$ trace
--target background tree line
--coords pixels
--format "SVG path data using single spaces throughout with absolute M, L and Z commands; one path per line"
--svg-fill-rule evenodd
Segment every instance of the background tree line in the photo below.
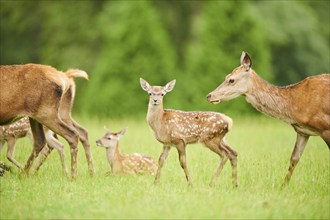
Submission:
M 252 113 L 256 112 L 242 98 L 215 106 L 207 102 L 205 96 L 218 85 L 233 68 L 239 65 L 239 58 L 243 50 L 249 53 L 253 61 L 253 68 L 265 79 L 277 85 L 284 85 L 296 82 L 308 76 L 329 71 L 330 8 L 329 1 L 166 1 L 159 0 L 151 1 L 1 1 L 1 41 L 1 65 L 8 64 L 37 63 L 47 64 L 62 70 L 73 68 L 79 68 L 88 72 L 90 78 L 88 82 L 77 80 L 77 91 L 74 109 L 77 113 L 96 116 L 119 117 L 125 116 L 132 117 L 146 115 L 148 95 L 140 88 L 139 77 L 144 78 L 153 85 L 164 85 L 172 79 L 177 79 L 177 86 L 165 99 L 165 108 L 180 108 L 184 110 L 207 110 L 220 111 L 228 114 L 237 113 Z

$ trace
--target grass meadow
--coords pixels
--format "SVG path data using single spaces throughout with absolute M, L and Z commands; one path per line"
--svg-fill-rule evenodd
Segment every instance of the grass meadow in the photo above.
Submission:
M 233 189 L 231 181 L 231 167 L 229 161 L 220 175 L 215 187 L 208 187 L 219 161 L 218 156 L 200 144 L 187 146 L 187 164 L 193 179 L 194 187 L 188 187 L 182 170 L 179 164 L 177 152 L 172 149 L 162 171 L 161 184 L 153 185 L 154 176 L 123 176 L 105 175 L 109 168 L 104 149 L 96 146 L 95 141 L 104 134 L 104 125 L 114 132 L 128 126 L 128 131 L 121 140 L 121 149 L 123 153 L 139 152 L 149 155 L 157 159 L 162 150 L 162 145 L 156 141 L 144 118 L 139 120 L 121 120 L 78 118 L 79 123 L 88 129 L 96 173 L 94 177 L 89 177 L 83 147 L 79 144 L 78 167 L 78 178 L 73 181 L 63 176 L 58 153 L 53 151 L 37 174 L 27 177 L 19 174 L 17 169 L 0 178 L 0 219 L 330 219 L 330 154 L 328 148 L 320 137 L 311 137 L 303 155 L 292 177 L 289 187 L 283 190 L 279 189 L 287 172 L 296 136 L 293 128 L 283 122 L 264 116 L 254 118 L 233 118 L 234 126 L 226 139 L 238 153 L 238 168 L 239 188 Z M 16 144 L 16 159 L 25 163 L 32 148 L 31 141 L 27 139 L 20 139 Z M 59 139 L 66 147 L 66 163 L 70 167 L 69 148 L 63 139 Z M 0 160 L 9 163 L 5 156 L 7 146 L 0 153 Z

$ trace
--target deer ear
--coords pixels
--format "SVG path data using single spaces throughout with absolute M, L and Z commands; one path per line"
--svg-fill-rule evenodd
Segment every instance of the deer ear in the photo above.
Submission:
M 105 131 L 110 133 L 110 131 L 104 124 L 104 127 Z
M 166 92 L 168 92 L 172 91 L 173 87 L 174 88 L 176 81 L 177 80 L 172 80 L 172 81 L 166 84 L 164 88 L 165 93 Z
M 140 84 L 142 89 L 146 91 L 149 91 L 150 90 L 150 86 L 148 82 L 141 78 L 140 79 Z
M 127 127 L 123 129 L 119 132 L 118 133 L 119 136 L 123 136 L 126 132 L 127 131 Z
M 240 61 L 241 65 L 243 65 L 246 70 L 247 68 L 247 70 L 251 68 L 252 65 L 252 61 L 248 54 L 249 53 L 247 53 L 243 51 L 241 56 Z

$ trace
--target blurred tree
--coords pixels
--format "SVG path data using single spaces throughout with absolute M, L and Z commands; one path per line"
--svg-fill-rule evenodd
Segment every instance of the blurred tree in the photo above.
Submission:
M 219 106 L 216 108 L 206 101 L 206 95 L 218 86 L 231 71 L 239 65 L 239 61 L 242 51 L 248 52 L 251 56 L 254 63 L 253 68 L 267 79 L 271 79 L 271 72 L 269 66 L 269 49 L 264 34 L 260 25 L 248 3 L 243 1 L 209 1 L 204 4 L 201 12 L 194 15 L 194 23 L 191 35 L 194 37 L 190 43 L 190 47 L 187 52 L 186 67 L 186 73 L 182 80 L 189 81 L 186 85 L 186 90 L 190 94 L 185 94 L 188 98 L 192 106 L 198 106 L 203 109 L 219 109 Z M 236 101 L 226 103 L 222 103 L 221 106 L 226 111 L 234 111 L 239 112 L 251 110 L 244 102 Z
M 276 82 L 282 85 L 286 85 L 289 83 L 294 83 L 308 76 L 328 72 L 330 67 L 329 54 L 329 0 L 326 7 L 324 1 L 314 1 L 311 4 L 317 8 L 318 5 L 324 6 L 328 13 L 327 17 L 328 21 L 318 20 L 317 11 L 313 11 L 304 1 L 271 1 L 269 2 L 259 1 L 254 3 L 257 8 L 259 19 L 263 25 L 272 50 L 272 67 L 276 78 Z M 320 28 L 318 22 L 323 24 L 324 29 Z
M 139 79 L 141 76 L 152 84 L 165 84 L 168 80 L 172 79 L 175 73 L 175 65 L 177 58 L 172 46 L 156 12 L 149 1 L 128 2 L 124 1 L 110 1 L 105 3 L 103 9 L 99 14 L 97 25 L 101 35 L 102 48 L 97 59 L 84 97 L 85 101 L 81 104 L 86 111 L 92 114 L 111 116 L 131 115 L 133 117 L 139 114 L 146 114 L 147 104 L 147 94 L 140 88 Z

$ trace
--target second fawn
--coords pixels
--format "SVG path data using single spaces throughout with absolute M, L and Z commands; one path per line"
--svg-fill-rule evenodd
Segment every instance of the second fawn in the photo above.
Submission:
M 117 174 L 145 174 L 149 173 L 154 175 L 157 170 L 157 163 L 151 157 L 136 153 L 130 154 L 125 155 L 120 152 L 119 143 L 119 139 L 126 133 L 126 128 L 116 133 L 110 131 L 106 128 L 106 134 L 100 139 L 96 141 L 96 146 L 106 147 L 106 154 L 112 173 Z
M 219 155 L 222 159 L 211 181 L 210 185 L 214 185 L 215 182 L 227 160 L 230 160 L 232 167 L 232 178 L 233 184 L 236 188 L 238 186 L 237 177 L 237 154 L 223 139 L 232 126 L 232 119 L 223 114 L 212 112 L 207 112 L 203 111 L 199 112 L 188 112 L 173 110 L 163 110 L 163 97 L 166 93 L 171 91 L 174 87 L 176 81 L 174 80 L 168 83 L 164 87 L 158 86 L 151 86 L 144 79 L 140 78 L 140 83 L 143 90 L 147 91 L 150 97 L 147 118 L 147 122 L 152 129 L 157 140 L 163 144 L 163 151 L 160 156 L 159 161 L 159 165 L 154 183 L 158 183 L 160 179 L 161 170 L 170 150 L 171 146 L 175 146 L 178 151 L 180 164 L 184 171 L 187 180 L 190 186 L 192 182 L 186 163 L 186 145 L 199 142 L 203 143 L 209 149 Z

